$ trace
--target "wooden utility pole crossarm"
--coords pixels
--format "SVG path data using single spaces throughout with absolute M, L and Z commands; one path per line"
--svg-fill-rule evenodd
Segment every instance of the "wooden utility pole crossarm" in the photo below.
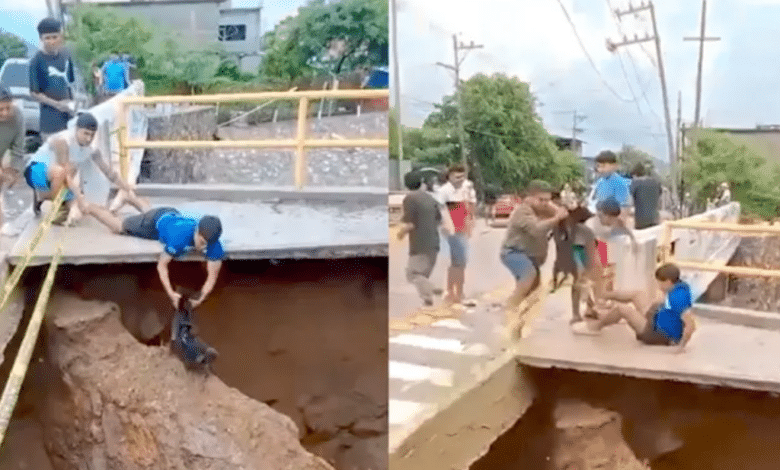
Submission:
M 461 57 L 459 53 L 462 50 L 466 51 L 483 48 L 485 46 L 476 44 L 472 40 L 469 45 L 458 41 L 457 35 L 453 34 L 452 39 L 453 39 L 454 61 L 453 65 L 437 62 L 436 64 L 454 72 L 457 109 L 458 129 L 459 144 L 461 149 L 461 157 L 463 166 L 468 170 L 468 165 L 465 146 L 465 133 L 463 121 L 463 108 L 461 98 L 460 67 L 466 56 Z
M 630 40 L 625 38 L 622 43 L 617 43 L 607 40 L 607 49 L 611 52 L 613 52 L 619 47 L 653 40 L 655 43 L 658 66 L 659 76 L 663 98 L 668 148 L 669 161 L 672 169 L 672 190 L 673 194 L 677 194 L 678 182 L 678 164 L 674 147 L 674 138 L 671 127 L 671 120 L 668 95 L 663 64 L 661 47 L 654 7 L 652 2 L 644 3 L 644 0 L 638 7 L 632 6 L 623 11 L 615 10 L 615 15 L 619 18 L 625 15 L 638 13 L 647 10 L 650 12 L 653 31 L 653 36 L 647 35 L 643 38 L 636 37 Z

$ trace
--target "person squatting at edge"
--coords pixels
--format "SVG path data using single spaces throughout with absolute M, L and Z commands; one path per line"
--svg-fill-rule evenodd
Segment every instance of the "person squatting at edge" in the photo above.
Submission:
M 192 308 L 199 306 L 213 290 L 225 255 L 221 241 L 222 228 L 220 219 L 214 216 L 205 216 L 198 218 L 182 215 L 177 209 L 169 207 L 151 208 L 148 203 L 131 191 L 121 191 L 114 203 L 116 212 L 127 202 L 142 213 L 122 219 L 109 210 L 87 201 L 81 193 L 76 198 L 82 212 L 95 218 L 116 234 L 132 236 L 161 242 L 165 246 L 157 265 L 158 274 L 165 290 L 175 309 L 180 307 L 181 294 L 175 292 L 171 284 L 168 267 L 171 260 L 191 251 L 203 252 L 207 261 L 207 277 L 200 291 L 200 297 L 191 301 Z
M 130 187 L 115 171 L 111 171 L 98 150 L 92 145 L 98 126 L 97 120 L 91 113 L 83 113 L 77 118 L 74 130 L 67 129 L 51 136 L 30 159 L 24 173 L 27 184 L 33 189 L 33 208 L 35 215 L 39 216 L 42 203 L 46 200 L 53 200 L 63 186 L 67 186 L 63 208 L 54 223 L 61 223 L 73 204 L 74 195 L 81 194 L 77 174 L 93 162 L 109 180 L 125 191 L 130 191 Z
M 25 142 L 25 127 L 24 116 L 20 108 L 14 104 L 12 95 L 6 86 L 0 85 L 0 157 L 2 157 L 2 167 L 0 167 L 0 187 L 6 186 L 11 188 L 19 178 L 24 164 Z

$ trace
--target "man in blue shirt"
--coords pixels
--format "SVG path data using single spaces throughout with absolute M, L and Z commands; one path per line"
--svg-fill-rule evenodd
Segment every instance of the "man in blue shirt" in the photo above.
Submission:
M 191 301 L 193 309 L 201 304 L 214 288 L 225 253 L 220 238 L 222 231 L 221 220 L 214 216 L 205 216 L 198 218 L 185 216 L 174 208 L 162 207 L 151 209 L 148 203 L 140 198 L 132 192 L 121 190 L 118 198 L 114 202 L 110 210 L 99 205 L 87 202 L 83 195 L 77 195 L 78 204 L 84 214 L 92 215 L 116 234 L 121 234 L 159 241 L 164 245 L 164 250 L 159 259 L 157 267 L 161 282 L 174 307 L 178 308 L 181 295 L 175 291 L 171 285 L 168 268 L 170 261 L 190 251 L 203 252 L 207 261 L 207 277 L 200 291 L 200 297 Z M 115 214 L 126 201 L 142 213 L 122 219 Z
M 119 57 L 118 53 L 114 52 L 103 66 L 102 70 L 105 95 L 110 98 L 125 90 L 129 85 L 129 65 Z
M 644 291 L 628 292 L 607 292 L 603 294 L 607 304 L 593 308 L 599 319 L 575 324 L 572 328 L 576 334 L 597 334 L 604 327 L 615 324 L 624 319 L 635 332 L 637 340 L 647 345 L 676 345 L 681 353 L 689 341 L 696 327 L 693 316 L 690 311 L 693 302 L 690 286 L 680 279 L 680 270 L 675 264 L 664 264 L 655 271 L 656 280 L 660 289 L 665 295 L 665 300 L 654 304 L 646 300 L 647 295 Z

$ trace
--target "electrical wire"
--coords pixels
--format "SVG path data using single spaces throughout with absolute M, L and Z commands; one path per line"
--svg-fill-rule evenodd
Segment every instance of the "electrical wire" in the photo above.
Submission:
M 586 56 L 590 64 L 604 85 L 615 97 L 624 102 L 632 102 L 632 100 L 620 96 L 605 79 L 597 67 L 593 59 L 585 47 L 585 46 L 565 6 L 561 0 L 557 0 L 562 9 L 567 20 L 572 29 L 579 44 L 582 50 Z M 633 100 L 635 103 L 636 99 Z

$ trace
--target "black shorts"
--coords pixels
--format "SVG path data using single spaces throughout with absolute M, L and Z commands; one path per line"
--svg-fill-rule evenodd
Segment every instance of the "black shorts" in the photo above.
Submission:
M 675 341 L 656 329 L 655 328 L 655 313 L 648 318 L 647 325 L 642 333 L 637 333 L 636 336 L 637 340 L 648 345 L 663 345 L 667 346 L 676 344 Z
M 154 240 L 158 240 L 159 236 L 156 226 L 158 220 L 164 215 L 168 213 L 179 213 L 176 209 L 168 207 L 160 207 L 148 211 L 144 213 L 125 218 L 122 226 L 124 234 L 146 239 Z

